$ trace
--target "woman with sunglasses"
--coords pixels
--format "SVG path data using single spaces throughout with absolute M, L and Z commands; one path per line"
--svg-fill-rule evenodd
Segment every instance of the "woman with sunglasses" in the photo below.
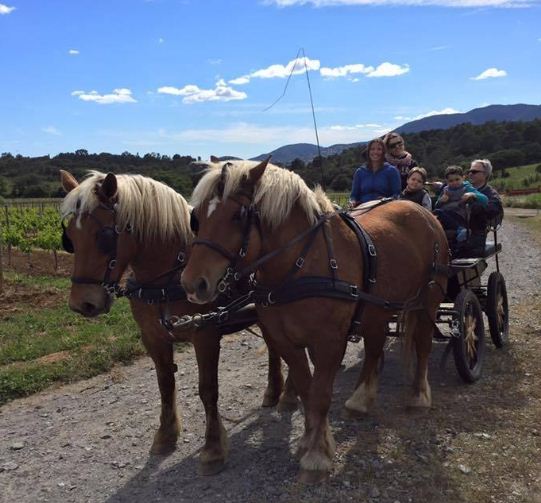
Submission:
M 411 154 L 405 150 L 404 139 L 397 133 L 393 132 L 386 135 L 384 139 L 384 142 L 386 150 L 386 161 L 396 167 L 400 173 L 401 183 L 401 191 L 406 188 L 409 171 L 413 168 L 418 166 L 417 162 L 413 159 Z

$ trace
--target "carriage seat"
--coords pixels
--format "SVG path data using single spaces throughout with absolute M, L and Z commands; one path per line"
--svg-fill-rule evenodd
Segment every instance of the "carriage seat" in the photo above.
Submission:
M 485 246 L 482 257 L 485 258 L 495 255 L 497 253 L 501 252 L 502 248 L 502 247 L 501 243 L 487 242 L 486 241 Z

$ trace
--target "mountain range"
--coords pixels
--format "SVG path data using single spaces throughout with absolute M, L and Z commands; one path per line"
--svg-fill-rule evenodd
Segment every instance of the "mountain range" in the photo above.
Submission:
M 414 133 L 428 130 L 441 129 L 447 129 L 465 123 L 477 125 L 492 121 L 498 122 L 515 121 L 530 121 L 541 117 L 541 105 L 516 104 L 514 105 L 490 105 L 485 107 L 473 109 L 464 113 L 434 115 L 408 122 L 394 130 L 400 133 Z M 262 160 L 271 155 L 274 163 L 288 164 L 297 159 L 308 162 L 318 155 L 317 145 L 306 143 L 298 143 L 280 147 L 272 151 L 252 158 L 254 160 Z M 362 145 L 367 142 L 358 142 L 349 144 L 337 144 L 326 147 L 321 147 L 321 156 L 326 157 L 338 154 L 344 150 Z

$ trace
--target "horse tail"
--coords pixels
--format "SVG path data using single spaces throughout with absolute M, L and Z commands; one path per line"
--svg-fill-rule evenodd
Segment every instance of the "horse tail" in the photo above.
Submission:
M 415 350 L 414 335 L 417 323 L 416 311 L 407 311 L 405 312 L 401 312 L 398 316 L 398 327 L 400 327 L 400 334 L 402 342 L 402 359 L 404 371 L 409 378 L 412 375 L 414 366 L 414 360 L 413 355 Z

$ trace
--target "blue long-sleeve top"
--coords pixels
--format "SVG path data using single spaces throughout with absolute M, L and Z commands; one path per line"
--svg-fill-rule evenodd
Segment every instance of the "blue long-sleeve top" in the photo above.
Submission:
M 398 197 L 401 189 L 401 184 L 400 175 L 395 166 L 385 162 L 381 168 L 374 172 L 365 164 L 356 170 L 353 179 L 352 190 L 350 199 L 358 204 L 385 197 Z
M 443 188 L 436 202 L 436 207 L 445 206 L 448 208 L 454 207 L 459 205 L 463 195 L 467 193 L 472 193 L 476 195 L 475 202 L 479 203 L 482 207 L 487 208 L 489 200 L 487 196 L 473 187 L 469 181 L 464 181 L 461 186 L 453 189 L 448 186 Z M 441 198 L 446 192 L 449 197 L 448 203 L 442 203 Z

